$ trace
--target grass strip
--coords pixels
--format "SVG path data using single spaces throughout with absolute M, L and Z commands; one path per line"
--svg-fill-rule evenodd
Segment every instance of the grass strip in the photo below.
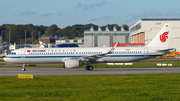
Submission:
M 180 100 L 180 74 L 138 74 L 136 75 L 86 75 L 78 76 L 80 75 L 66 76 L 35 76 L 35 79 L 19 79 L 16 77 L 0 77 L 0 100 L 9 100 L 18 101 L 22 100 L 47 101 L 55 100 L 66 101 L 83 101 L 85 100 L 90 101 L 94 100 L 101 101 L 107 100 L 108 101 L 127 101 L 131 100 L 142 101 L 157 100 L 170 101 L 168 100 L 175 101 Z

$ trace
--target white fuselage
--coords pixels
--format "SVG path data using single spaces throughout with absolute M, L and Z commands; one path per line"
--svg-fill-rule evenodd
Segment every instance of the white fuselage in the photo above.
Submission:
M 7 62 L 19 63 L 28 64 L 39 64 L 58 63 L 62 63 L 66 60 L 65 59 L 71 58 L 75 58 L 77 59 L 83 57 L 106 53 L 113 47 L 90 47 L 82 48 L 76 47 L 78 48 L 28 48 L 18 49 L 12 52 L 12 54 L 10 54 L 4 57 L 4 60 Z M 105 55 L 105 56 L 98 58 L 90 62 L 95 63 L 115 63 L 130 62 L 137 61 L 154 57 L 166 54 L 164 53 L 159 53 L 157 52 L 158 48 L 148 47 L 116 47 L 113 53 Z M 168 48 L 163 48 L 166 49 Z
M 12 54 L 5 56 L 4 59 L 7 62 L 17 63 L 21 63 L 24 65 L 23 66 L 22 70 L 25 71 L 24 64 L 41 64 L 41 63 L 45 64 L 52 63 L 52 64 L 59 63 L 63 63 L 63 67 L 66 68 L 77 68 L 82 65 L 85 64 L 87 65 L 86 70 L 93 70 L 93 66 L 91 66 L 91 64 L 96 63 L 121 63 L 137 61 L 147 59 L 158 56 L 170 53 L 176 51 L 176 49 L 172 48 L 168 48 L 168 45 L 170 37 L 172 26 L 171 24 L 165 24 L 149 44 L 143 47 L 116 47 L 118 43 L 117 43 L 112 47 L 87 47 L 81 48 L 77 47 L 69 48 L 66 47 L 62 48 L 25 48 L 16 50 L 12 52 Z

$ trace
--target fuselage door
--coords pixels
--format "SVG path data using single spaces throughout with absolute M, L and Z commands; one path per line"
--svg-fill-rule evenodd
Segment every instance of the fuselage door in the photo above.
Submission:
M 144 48 L 144 56 L 148 56 L 149 52 L 148 48 Z
M 25 49 L 22 49 L 21 52 L 21 58 L 25 58 Z

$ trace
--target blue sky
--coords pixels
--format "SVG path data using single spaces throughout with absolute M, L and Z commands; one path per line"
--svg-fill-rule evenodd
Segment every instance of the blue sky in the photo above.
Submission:
M 40 25 L 49 26 L 55 23 L 58 27 L 62 28 L 76 24 L 87 24 L 92 23 L 101 26 L 109 24 L 117 24 L 121 26 L 121 25 L 126 24 L 130 26 L 131 25 L 137 21 L 142 18 L 180 18 L 180 0 L 1 0 L 0 13 L 0 25 L 5 24 L 27 24 Z

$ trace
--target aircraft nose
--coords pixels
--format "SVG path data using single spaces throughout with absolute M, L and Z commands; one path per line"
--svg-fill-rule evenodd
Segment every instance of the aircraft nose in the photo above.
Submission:
M 7 57 L 6 56 L 2 59 L 6 62 L 7 61 Z

